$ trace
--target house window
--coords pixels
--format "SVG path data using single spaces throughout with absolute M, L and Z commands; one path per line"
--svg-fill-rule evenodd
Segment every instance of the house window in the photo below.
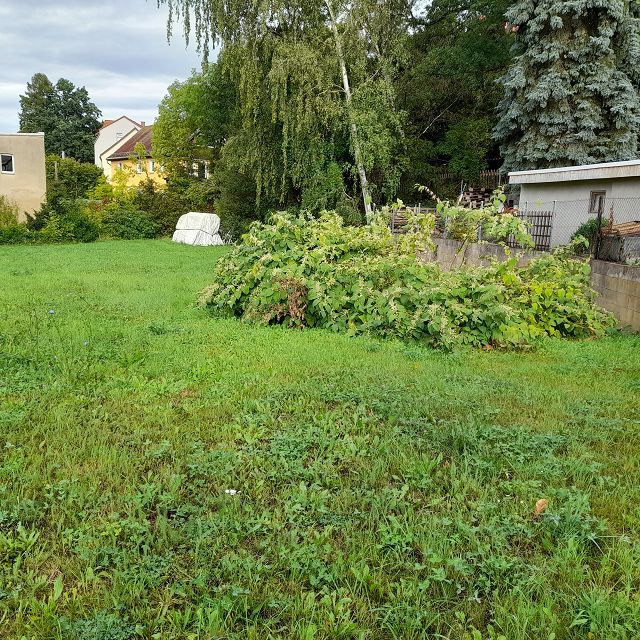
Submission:
M 1 172 L 4 173 L 11 173 L 11 174 L 15 172 L 14 167 L 14 159 L 13 155 L 9 154 L 0 154 L 1 164 Z
M 123 164 L 122 162 L 118 162 L 117 165 L 118 170 L 122 170 L 123 168 Z
M 148 167 L 149 173 L 154 173 L 155 169 L 155 161 L 153 160 L 149 160 L 148 163 Z
M 142 162 L 140 161 L 138 161 L 136 170 L 138 174 L 141 174 L 143 170 L 142 167 Z
M 590 196 L 589 213 L 596 216 L 600 214 L 604 211 L 605 200 L 606 196 L 606 191 L 592 191 Z

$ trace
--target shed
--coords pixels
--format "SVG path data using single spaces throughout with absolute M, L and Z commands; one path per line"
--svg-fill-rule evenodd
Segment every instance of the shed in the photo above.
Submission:
M 522 211 L 553 211 L 551 245 L 555 246 L 567 243 L 574 232 L 585 222 L 600 215 L 616 224 L 640 220 L 640 159 L 635 160 L 527 171 L 509 172 L 509 184 L 520 185 L 519 207 Z

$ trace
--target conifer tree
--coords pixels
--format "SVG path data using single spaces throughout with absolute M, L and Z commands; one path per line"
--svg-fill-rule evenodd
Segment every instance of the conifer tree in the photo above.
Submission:
M 516 32 L 516 59 L 502 80 L 506 94 L 498 106 L 499 120 L 493 134 L 500 143 L 505 168 L 509 170 L 546 168 L 631 159 L 637 156 L 640 121 L 640 59 L 638 7 L 634 0 L 517 0 L 507 13 L 507 28 Z

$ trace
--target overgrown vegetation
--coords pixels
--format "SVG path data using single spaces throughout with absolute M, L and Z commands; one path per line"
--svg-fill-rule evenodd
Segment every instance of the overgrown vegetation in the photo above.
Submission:
M 0 206 L 0 244 L 38 244 L 80 242 L 92 242 L 100 238 L 134 239 L 153 238 L 171 235 L 180 216 L 191 210 L 211 210 L 213 198 L 203 182 L 191 182 L 159 187 L 149 179 L 136 188 L 128 187 L 125 174 L 116 174 L 112 184 L 107 183 L 101 169 L 95 165 L 57 156 L 46 156 L 47 198 L 41 208 L 28 217 L 27 223 L 18 223 L 16 210 L 10 208 L 8 203 Z
M 537 259 L 525 268 L 516 269 L 517 257 L 483 268 L 443 271 L 437 264 L 421 262 L 415 252 L 428 247 L 435 218 L 423 214 L 418 222 L 419 232 L 394 238 L 385 215 L 365 227 L 349 227 L 334 213 L 324 213 L 319 219 L 276 213 L 268 224 L 255 223 L 240 245 L 217 262 L 213 284 L 206 291 L 202 300 L 214 311 L 264 323 L 328 328 L 333 331 L 410 339 L 430 346 L 449 347 L 457 344 L 515 346 L 529 345 L 542 336 L 599 337 L 612 323 L 608 315 L 595 306 L 588 280 L 589 265 L 563 252 Z M 496 235 L 500 234 L 499 224 L 504 224 L 507 235 L 513 230 L 510 220 L 491 222 L 485 212 L 483 222 Z M 451 217 L 453 225 L 461 225 L 461 218 Z M 473 217 L 473 231 L 478 220 Z
M 269 638 L 327 640 L 331 638 L 582 639 L 632 640 L 640 636 L 639 562 L 640 446 L 638 424 L 639 342 L 635 336 L 614 335 L 598 341 L 544 340 L 534 353 L 460 349 L 448 354 L 401 342 L 348 337 L 324 331 L 293 331 L 211 318 L 191 302 L 211 278 L 212 262 L 228 250 L 179 246 L 166 241 L 132 241 L 78 246 L 0 247 L 0 636 L 44 640 L 161 640 Z

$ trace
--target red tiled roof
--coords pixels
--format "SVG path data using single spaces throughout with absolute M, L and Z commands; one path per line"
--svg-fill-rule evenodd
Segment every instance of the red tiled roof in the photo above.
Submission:
M 112 124 L 116 120 L 108 119 L 103 121 L 101 128 L 105 128 Z
M 137 145 L 142 144 L 145 148 L 147 157 L 151 157 L 152 147 L 152 126 L 145 126 L 136 133 L 136 134 L 126 141 L 111 154 L 106 160 L 120 160 L 129 158 L 136 153 L 135 149 Z

